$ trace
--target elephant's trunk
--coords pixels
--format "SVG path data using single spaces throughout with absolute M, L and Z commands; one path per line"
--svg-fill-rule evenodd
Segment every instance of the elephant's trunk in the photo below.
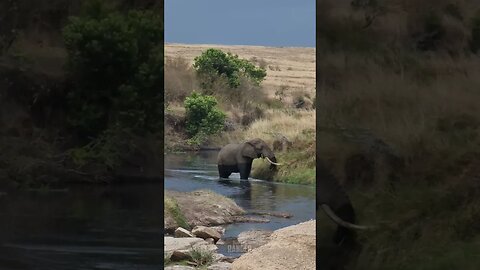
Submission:
M 267 156 L 265 156 L 265 157 L 270 164 L 277 166 L 281 166 L 282 164 L 281 163 L 277 163 L 273 161 Z M 274 157 L 273 159 L 275 159 Z
M 321 206 L 327 216 L 340 226 L 351 229 L 362 230 L 369 230 L 377 228 L 374 226 L 363 226 L 350 223 L 343 220 L 335 214 L 335 213 L 331 208 L 330 206 L 326 204 L 322 204 Z

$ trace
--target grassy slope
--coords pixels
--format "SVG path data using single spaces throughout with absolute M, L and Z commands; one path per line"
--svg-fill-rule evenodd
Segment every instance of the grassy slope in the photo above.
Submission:
M 254 138 L 263 138 L 271 147 L 277 134 L 285 135 L 293 144 L 289 150 L 278 153 L 278 161 L 287 164 L 279 168 L 278 173 L 274 175 L 267 169 L 268 165 L 264 160 L 255 160 L 254 165 L 253 177 L 293 183 L 314 184 L 315 120 L 315 111 L 310 109 L 294 109 L 292 103 L 298 95 L 305 97 L 307 104 L 311 104 L 314 96 L 314 49 L 306 48 L 276 48 L 256 46 L 232 46 L 167 44 L 165 51 L 167 61 L 166 70 L 166 94 L 174 97 L 166 110 L 166 117 L 172 119 L 166 122 L 166 149 L 172 151 L 184 149 L 188 138 L 184 133 L 184 111 L 182 100 L 193 89 L 199 89 L 193 70 L 188 69 L 194 58 L 207 48 L 214 47 L 237 54 L 242 58 L 251 59 L 255 58 L 257 64 L 263 63 L 267 69 L 267 78 L 262 84 L 262 89 L 257 91 L 247 88 L 241 91 L 248 91 L 248 96 L 252 95 L 250 100 L 261 110 L 261 116 L 256 117 L 252 123 L 246 126 L 240 123 L 247 113 L 241 109 L 242 105 L 232 102 L 232 98 L 221 94 L 217 95 L 220 108 L 225 111 L 229 120 L 235 123 L 236 127 L 234 131 L 224 132 L 218 136 L 210 136 L 206 145 L 219 147 L 229 143 L 235 143 Z M 274 93 L 281 88 L 285 90 L 281 103 Z M 220 85 L 217 91 L 224 91 Z M 175 58 L 180 56 L 183 60 Z
M 395 49 L 382 47 L 373 48 L 368 51 L 338 46 L 336 51 L 325 49 L 320 51 L 319 72 L 323 75 L 320 81 L 322 91 L 318 97 L 319 123 L 326 128 L 340 126 L 350 129 L 367 129 L 385 142 L 405 159 L 404 171 L 386 166 L 379 157 L 375 158 L 375 175 L 373 183 L 365 186 L 357 185 L 347 185 L 361 224 L 388 224 L 372 233 L 359 232 L 359 239 L 364 247 L 358 256 L 350 261 L 347 269 L 477 269 L 480 264 L 480 187 L 478 183 L 480 159 L 480 113 L 479 102 L 480 68 L 478 56 L 470 54 L 451 56 L 440 49 L 433 52 L 412 51 L 406 46 L 400 45 L 410 43 L 405 37 Z M 322 131 L 319 152 L 331 164 L 340 179 L 344 179 L 346 160 L 354 154 L 361 153 L 368 156 L 368 150 L 362 142 L 352 142 Z M 394 29 L 401 29 L 403 21 L 396 19 L 395 14 L 388 14 L 369 29 L 358 33 L 357 40 L 380 40 L 384 42 L 395 33 Z M 340 15 L 340 9 L 347 14 L 354 12 L 339 3 L 331 4 Z M 397 179 L 390 182 L 386 176 L 391 169 L 397 173 Z M 331 32 L 340 31 L 340 22 L 330 24 L 339 28 L 330 28 Z M 332 231 L 328 224 L 324 227 L 321 231 Z M 379 37 L 375 34 L 381 31 L 388 34 Z

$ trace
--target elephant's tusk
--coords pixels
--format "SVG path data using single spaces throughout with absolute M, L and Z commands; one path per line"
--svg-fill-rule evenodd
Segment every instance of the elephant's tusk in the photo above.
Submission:
M 325 204 L 320 205 L 328 217 L 334 221 L 334 222 L 343 227 L 345 227 L 350 229 L 365 230 L 369 230 L 377 228 L 374 226 L 363 226 L 350 223 L 343 220 L 334 213 L 334 212 L 329 205 Z
M 265 157 L 268 161 L 269 162 L 274 165 L 279 166 L 283 165 L 281 163 L 277 163 L 272 161 L 267 157 L 265 155 Z

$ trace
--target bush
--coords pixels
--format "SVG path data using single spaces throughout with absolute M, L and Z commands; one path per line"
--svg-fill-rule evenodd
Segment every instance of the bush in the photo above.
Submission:
M 220 132 L 223 128 L 226 115 L 218 109 L 215 97 L 207 95 L 203 95 L 196 92 L 193 92 L 190 96 L 186 98 L 184 103 L 186 111 L 186 129 L 188 134 L 193 137 L 204 135 L 212 135 Z
M 190 250 L 189 254 L 192 259 L 191 260 L 198 266 L 207 266 L 213 263 L 214 259 L 212 251 L 209 250 L 205 248 L 199 247 L 194 247 Z
M 114 12 L 101 16 L 95 12 L 92 16 L 72 17 L 63 32 L 64 40 L 69 58 L 67 69 L 75 84 L 69 94 L 69 118 L 71 126 L 84 136 L 94 136 L 111 125 L 119 125 L 133 128 L 139 131 L 148 130 L 155 130 L 162 126 L 163 80 L 163 27 L 161 17 L 150 11 L 131 11 L 126 14 Z M 102 10 L 98 8 L 93 10 Z
M 257 67 L 247 60 L 238 58 L 238 55 L 234 55 L 230 53 L 225 53 L 218 49 L 211 48 L 205 51 L 199 56 L 194 59 L 194 64 L 193 66 L 202 80 L 202 88 L 207 89 L 211 89 L 213 83 L 220 77 L 226 77 L 231 88 L 237 88 L 240 84 L 240 77 L 244 77 L 248 78 L 256 84 L 258 85 L 262 82 L 266 75 L 265 68 Z
M 471 38 L 470 45 L 472 52 L 477 53 L 477 52 L 480 48 L 480 12 L 474 16 L 472 20 L 471 33 Z

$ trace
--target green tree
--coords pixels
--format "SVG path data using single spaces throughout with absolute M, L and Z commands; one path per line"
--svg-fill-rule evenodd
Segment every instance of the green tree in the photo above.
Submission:
M 186 111 L 186 130 L 189 135 L 193 137 L 198 136 L 211 135 L 220 132 L 223 128 L 225 119 L 225 115 L 217 106 L 217 101 L 214 96 L 204 95 L 193 91 L 192 94 L 185 99 L 184 104 Z
M 125 14 L 113 12 L 103 15 L 106 10 L 95 6 L 92 16 L 72 17 L 63 32 L 64 39 L 69 58 L 67 69 L 75 85 L 69 93 L 69 105 L 70 111 L 68 117 L 71 126 L 83 136 L 95 136 L 110 126 L 117 125 L 134 129 L 138 131 L 153 130 L 162 126 L 163 116 L 163 38 L 163 25 L 161 17 L 150 11 L 131 11 Z
M 230 53 L 226 53 L 218 49 L 210 48 L 194 59 L 194 64 L 193 66 L 202 80 L 202 86 L 205 90 L 211 88 L 213 82 L 219 78 L 224 77 L 227 79 L 228 83 L 231 88 L 237 88 L 240 84 L 240 77 L 243 76 L 249 79 L 257 85 L 259 85 L 264 79 L 266 75 L 266 69 L 259 67 L 257 67 L 246 59 L 241 59 L 237 56 Z

